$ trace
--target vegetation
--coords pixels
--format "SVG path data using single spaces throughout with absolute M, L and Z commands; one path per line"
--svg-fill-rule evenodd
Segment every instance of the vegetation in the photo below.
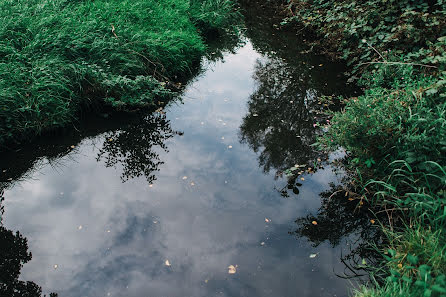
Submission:
M 204 37 L 224 31 L 237 15 L 230 0 L 139 0 L 135 1 L 123 0 L 80 0 L 76 1 L 62 0 L 49 1 L 43 0 L 5 0 L 0 3 L 0 145 L 12 140 L 22 140 L 56 128 L 65 126 L 79 115 L 80 111 L 90 108 L 109 106 L 120 109 L 136 108 L 157 102 L 154 98 L 169 99 L 180 78 L 189 75 L 205 51 Z
M 347 165 L 361 182 L 361 197 L 388 215 L 381 223 L 387 238 L 382 249 L 383 261 L 373 274 L 376 284 L 372 287 L 363 287 L 354 294 L 358 296 L 446 296 L 446 242 L 445 238 L 446 216 L 446 21 L 445 1 L 441 0 L 422 1 L 410 0 L 371 0 L 359 1 L 307 0 L 291 0 L 285 5 L 289 15 L 282 24 L 298 24 L 306 35 L 313 38 L 313 47 L 321 49 L 335 57 L 345 58 L 351 67 L 350 76 L 364 89 L 361 96 L 343 100 L 345 107 L 343 111 L 334 113 L 328 131 L 320 140 L 321 145 L 332 149 L 343 147 L 347 152 Z

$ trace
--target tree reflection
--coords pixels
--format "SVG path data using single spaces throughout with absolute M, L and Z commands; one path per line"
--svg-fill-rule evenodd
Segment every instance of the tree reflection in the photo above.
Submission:
M 159 166 L 164 163 L 160 158 L 159 151 L 163 150 L 167 152 L 167 148 L 165 141 L 176 135 L 181 133 L 172 130 L 169 122 L 164 114 L 160 112 L 155 112 L 144 117 L 136 123 L 127 126 L 120 130 L 116 130 L 105 133 L 105 137 L 103 145 L 98 154 L 97 161 L 104 160 L 106 167 L 116 167 L 119 163 L 122 167 L 122 173 L 121 178 L 123 182 L 136 177 L 144 176 L 150 184 L 156 179 L 155 172 L 159 171 Z
M 246 143 L 256 152 L 260 151 L 259 162 L 266 172 L 274 168 L 281 171 L 292 166 L 297 163 L 304 163 L 315 157 L 317 153 L 310 145 L 315 142 L 316 133 L 313 126 L 314 122 L 308 106 L 315 100 L 316 92 L 308 87 L 298 70 L 291 67 L 279 59 L 266 59 L 265 61 L 257 60 L 254 76 L 258 84 L 258 88 L 250 97 L 248 104 L 249 112 L 245 117 L 240 128 L 240 141 Z
M 380 257 L 376 250 L 370 247 L 370 242 L 378 243 L 383 242 L 384 238 L 383 234 L 377 223 L 378 220 L 386 220 L 382 214 L 377 218 L 370 210 L 360 196 L 346 189 L 342 186 L 336 186 L 332 184 L 330 190 L 321 193 L 321 206 L 316 214 L 312 214 L 296 219 L 297 229 L 289 233 L 301 237 L 305 237 L 315 248 L 324 242 L 329 242 L 333 247 L 343 243 L 349 252 L 340 259 L 346 264 L 346 270 L 350 271 L 351 276 L 357 276 L 361 274 L 360 270 L 364 271 L 378 261 Z
M 31 260 L 32 256 L 28 249 L 27 239 L 17 231 L 16 233 L 4 227 L 1 218 L 3 215 L 3 208 L 2 203 L 4 198 L 2 193 L 0 191 L 0 296 L 9 297 L 42 297 L 42 288 L 33 282 L 19 280 L 20 272 L 23 265 Z M 58 295 L 52 292 L 49 297 L 55 297 Z

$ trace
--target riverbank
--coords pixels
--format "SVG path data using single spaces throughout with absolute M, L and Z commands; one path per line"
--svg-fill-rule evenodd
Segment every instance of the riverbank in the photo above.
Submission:
M 3 1 L 0 6 L 0 145 L 32 138 L 42 133 L 66 126 L 78 118 L 81 112 L 106 106 L 121 110 L 138 108 L 170 99 L 173 91 L 181 87 L 181 79 L 190 75 L 206 51 L 205 38 L 218 35 L 233 25 L 236 15 L 232 1 L 197 0 L 191 1 L 169 0 L 160 3 L 154 0 L 142 1 L 118 1 L 114 0 L 90 1 L 51 1 L 33 0 L 29 1 Z
M 344 59 L 351 66 L 350 79 L 363 88 L 363 95 L 348 99 L 340 98 L 345 105 L 344 111 L 334 113 L 327 132 L 320 140 L 321 147 L 333 150 L 343 146 L 348 153 L 346 158 L 347 168 L 355 175 L 360 203 L 369 202 L 376 211 L 387 213 L 387 219 L 379 222 L 387 238 L 385 246 L 379 246 L 383 259 L 380 266 L 372 269 L 375 283 L 363 287 L 354 294 L 360 296 L 446 296 L 446 242 L 445 238 L 446 208 L 446 30 L 446 18 L 443 1 L 394 1 L 372 0 L 359 3 L 350 1 L 312 1 L 292 0 L 282 5 L 287 14 L 282 26 L 297 26 L 299 34 L 303 34 L 315 49 L 336 58 Z

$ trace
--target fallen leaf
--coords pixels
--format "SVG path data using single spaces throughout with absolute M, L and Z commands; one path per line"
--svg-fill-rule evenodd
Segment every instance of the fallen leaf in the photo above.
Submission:
M 81 224 L 78 228 L 78 230 L 81 230 L 83 227 Z
M 58 264 L 54 264 L 53 268 L 54 266 L 54 269 L 56 269 L 58 268 Z
M 374 221 L 376 220 L 372 219 L 369 221 L 373 224 L 376 222 Z
M 153 186 L 153 184 L 149 184 L 149 187 L 152 188 Z
M 231 149 L 232 149 L 232 145 L 229 145 L 228 148 Z
M 229 267 L 228 265 L 228 273 L 231 274 L 235 274 L 236 272 L 236 267 L 234 265 L 230 265 Z
M 206 278 L 205 283 L 208 283 L 208 279 L 207 280 Z
M 304 181 L 306 179 L 303 177 L 301 177 L 301 180 Z
M 181 179 L 186 180 L 187 178 L 187 176 L 183 176 L 183 178 Z
M 265 222 L 268 222 L 266 223 L 271 222 L 271 220 L 267 218 L 265 218 Z
M 312 255 L 311 253 L 309 257 L 311 258 L 315 258 L 317 255 L 317 253 L 313 253 Z
M 168 267 L 172 265 L 170 264 L 169 260 L 166 259 L 165 262 L 165 266 L 169 266 Z
M 69 146 L 73 149 L 76 147 L 73 145 Z
M 263 246 L 265 245 L 265 242 L 261 242 L 260 245 Z
M 193 182 L 190 183 L 191 186 L 195 186 L 195 183 Z
M 312 221 L 313 226 L 314 225 L 317 225 L 318 224 L 317 221 Z
M 401 269 L 403 266 L 400 262 L 397 266 L 399 266 L 397 267 Z

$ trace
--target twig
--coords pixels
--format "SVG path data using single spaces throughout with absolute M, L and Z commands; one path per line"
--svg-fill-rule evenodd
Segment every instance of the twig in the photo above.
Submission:
M 370 64 L 382 64 L 399 65 L 406 65 L 421 66 L 431 68 L 439 68 L 436 66 L 423 64 L 415 63 L 396 62 L 390 62 L 384 61 L 386 62 L 381 62 L 377 61 L 379 62 L 366 62 L 357 64 L 358 66 Z

